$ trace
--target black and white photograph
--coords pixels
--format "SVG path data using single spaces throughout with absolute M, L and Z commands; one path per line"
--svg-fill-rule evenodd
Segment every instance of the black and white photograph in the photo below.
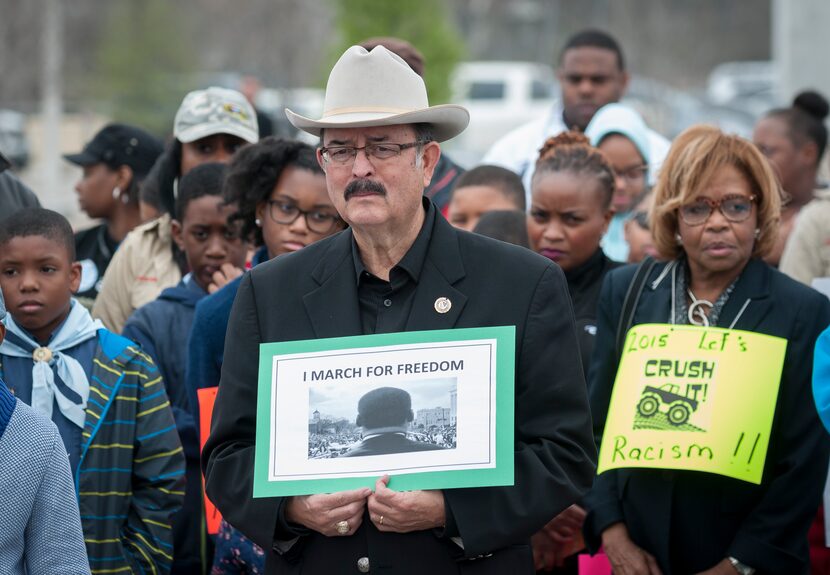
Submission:
M 334 384 L 309 386 L 308 459 L 327 459 L 455 449 L 457 445 L 457 379 L 453 377 L 382 384 L 377 383 L 352 385 Z

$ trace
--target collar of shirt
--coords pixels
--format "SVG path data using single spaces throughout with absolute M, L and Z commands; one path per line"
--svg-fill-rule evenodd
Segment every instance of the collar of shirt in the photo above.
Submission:
M 420 231 L 414 242 L 402 259 L 393 267 L 390 273 L 390 283 L 394 282 L 394 278 L 399 275 L 401 270 L 407 274 L 413 281 L 417 283 L 426 258 L 436 215 L 436 208 L 429 198 L 424 197 L 422 201 L 425 212 L 424 222 Z M 364 265 L 360 256 L 359 249 L 352 236 L 352 252 L 357 285 L 359 286 L 366 274 L 370 274 Z

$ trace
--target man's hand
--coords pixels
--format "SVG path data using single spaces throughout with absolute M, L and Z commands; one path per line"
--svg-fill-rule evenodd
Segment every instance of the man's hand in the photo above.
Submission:
M 565 558 L 581 550 L 585 547 L 581 531 L 586 514 L 584 510 L 577 505 L 572 505 L 553 519 L 531 538 L 531 542 L 536 570 L 550 570 L 555 567 L 562 566 Z
M 724 559 L 711 568 L 699 573 L 698 575 L 737 575 L 738 572 L 728 559 Z
M 604 550 L 612 566 L 615 575 L 663 575 L 655 559 L 651 554 L 639 547 L 630 539 L 627 529 L 623 523 L 615 523 L 602 533 L 602 541 Z
M 538 532 L 531 537 L 531 541 L 534 563 L 534 567 L 536 571 L 551 571 L 555 567 L 561 564 L 561 559 L 557 554 L 558 544 L 553 541 L 544 529 Z
M 372 492 L 368 487 L 363 489 L 333 493 L 291 497 L 285 507 L 285 517 L 287 521 L 298 524 L 327 536 L 339 536 L 350 535 L 354 533 L 362 523 L 363 514 L 367 499 Z M 342 521 L 346 521 L 350 527 L 347 533 L 338 533 L 337 524 Z
M 375 491 L 368 499 L 368 508 L 372 522 L 380 531 L 402 533 L 429 529 L 445 526 L 445 511 L 443 495 L 440 490 L 424 491 L 396 492 L 388 488 L 389 476 L 385 475 L 376 482 Z
M 220 269 L 212 274 L 212 280 L 207 289 L 208 293 L 210 294 L 214 293 L 239 276 L 243 275 L 244 271 L 227 262 L 221 265 Z
M 573 544 L 581 544 L 578 550 L 585 546 L 582 540 L 581 530 L 587 513 L 579 506 L 574 504 L 559 514 L 542 529 L 556 542 L 562 545 Z

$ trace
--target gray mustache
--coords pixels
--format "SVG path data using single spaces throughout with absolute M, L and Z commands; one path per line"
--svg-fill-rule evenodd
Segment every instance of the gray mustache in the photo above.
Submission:
M 354 194 L 369 192 L 384 196 L 386 195 L 386 188 L 379 182 L 367 179 L 351 181 L 347 186 L 344 193 L 344 199 L 349 200 Z

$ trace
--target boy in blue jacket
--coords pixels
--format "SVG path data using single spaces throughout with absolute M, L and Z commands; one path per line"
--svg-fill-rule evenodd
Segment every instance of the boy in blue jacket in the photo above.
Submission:
M 186 258 L 190 271 L 177 286 L 164 290 L 156 300 L 136 310 L 124 326 L 123 335 L 139 344 L 158 366 L 171 400 L 178 430 L 187 461 L 185 501 L 182 510 L 173 517 L 174 557 L 174 572 L 204 573 L 203 556 L 208 563 L 213 557 L 209 552 L 202 521 L 201 482 L 196 406 L 190 406 L 185 383 L 185 371 L 187 363 L 187 343 L 197 302 L 207 295 L 213 275 L 227 263 L 239 269 L 245 265 L 248 244 L 241 239 L 237 225 L 229 220 L 236 208 L 223 202 L 222 191 L 225 169 L 223 164 L 211 163 L 196 167 L 180 180 L 172 229 L 173 239 Z
M 184 459 L 166 392 L 156 366 L 132 342 L 103 328 L 72 296 L 80 285 L 81 267 L 75 260 L 73 230 L 61 214 L 41 209 L 25 209 L 0 223 L 0 283 L 9 315 L 5 318 L 6 338 L 0 346 L 0 374 L 16 397 L 47 416 L 57 427 L 72 468 L 86 550 L 93 573 L 169 573 L 172 558 L 171 515 L 182 505 L 184 478 Z

